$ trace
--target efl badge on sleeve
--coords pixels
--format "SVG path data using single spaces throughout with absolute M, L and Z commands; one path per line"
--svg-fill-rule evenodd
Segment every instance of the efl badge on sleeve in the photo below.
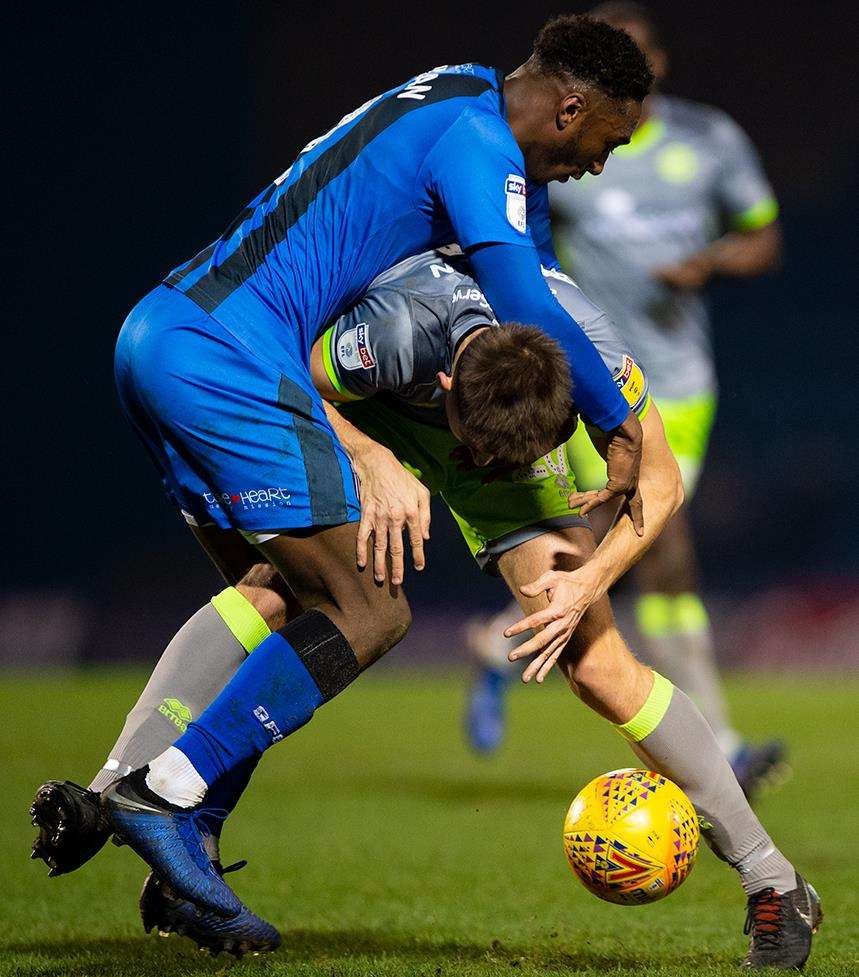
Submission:
M 510 173 L 505 180 L 506 212 L 507 218 L 512 227 L 519 232 L 525 234 L 527 227 L 527 221 L 526 217 L 527 211 L 526 197 L 527 191 L 525 178 Z

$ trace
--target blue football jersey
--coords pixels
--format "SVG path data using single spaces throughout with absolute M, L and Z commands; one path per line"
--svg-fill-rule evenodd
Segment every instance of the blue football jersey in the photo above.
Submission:
M 185 294 L 250 349 L 308 362 L 310 347 L 326 324 L 361 296 L 375 276 L 408 256 L 456 241 L 466 250 L 490 243 L 528 248 L 535 256 L 524 281 L 504 282 L 505 289 L 546 291 L 538 265 L 558 266 L 552 250 L 546 187 L 527 182 L 523 156 L 505 117 L 502 73 L 486 66 L 468 64 L 435 68 L 365 103 L 303 149 L 296 161 L 241 212 L 219 239 L 165 278 L 165 284 Z M 588 378 L 594 381 L 599 409 L 594 415 L 620 421 L 626 408 L 589 343 L 584 355 L 565 343 L 567 328 L 581 336 L 575 321 L 562 317 L 559 340 L 571 355 L 574 384 Z M 552 314 L 544 312 L 531 320 L 543 326 Z

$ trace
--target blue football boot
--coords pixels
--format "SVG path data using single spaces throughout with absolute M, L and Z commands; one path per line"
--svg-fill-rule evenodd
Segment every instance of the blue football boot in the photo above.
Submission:
M 492 668 L 484 667 L 479 672 L 471 688 L 466 717 L 466 728 L 469 741 L 474 750 L 480 753 L 487 754 L 496 750 L 502 742 L 506 731 L 506 720 L 505 699 L 508 682 L 507 675 Z
M 101 803 L 105 816 L 119 843 L 127 844 L 154 869 L 178 896 L 190 900 L 200 908 L 228 918 L 239 916 L 243 904 L 224 882 L 214 867 L 206 851 L 197 817 L 202 811 L 198 808 L 187 810 L 171 805 L 151 790 L 145 783 L 148 765 L 118 780 L 101 794 Z
M 276 928 L 243 905 L 238 915 L 230 919 L 199 909 L 192 903 L 177 896 L 156 872 L 151 872 L 145 880 L 139 903 L 142 922 L 147 933 L 155 929 L 162 937 L 174 932 L 194 940 L 199 949 L 208 951 L 214 956 L 221 952 L 231 953 L 237 958 L 249 953 L 255 955 L 276 950 L 282 940 Z M 219 861 L 213 861 L 213 867 L 221 875 L 238 870 L 246 864 L 243 860 L 222 869 Z

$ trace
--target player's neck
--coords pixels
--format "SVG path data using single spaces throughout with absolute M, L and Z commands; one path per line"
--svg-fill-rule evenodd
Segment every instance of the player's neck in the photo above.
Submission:
M 531 73 L 526 63 L 505 78 L 504 93 L 507 121 L 516 141 L 524 152 L 526 147 L 537 140 L 546 114 L 534 110 L 541 101 L 547 102 L 546 112 L 550 112 L 550 107 L 555 93 L 551 91 L 544 78 L 540 78 Z

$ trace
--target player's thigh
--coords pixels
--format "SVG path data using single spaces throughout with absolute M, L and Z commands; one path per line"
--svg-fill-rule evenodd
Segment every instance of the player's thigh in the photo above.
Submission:
M 278 535 L 258 543 L 258 548 L 270 563 L 278 569 L 303 610 L 314 608 L 324 612 L 344 634 L 362 666 L 371 664 L 404 636 L 411 622 L 410 610 L 402 588 L 375 581 L 372 571 L 358 569 L 356 563 L 357 522 L 336 526 Z
M 706 457 L 717 407 L 716 396 L 710 392 L 691 397 L 681 399 L 659 398 L 658 405 L 666 440 L 680 467 L 686 501 L 691 500 L 695 492 Z
M 550 570 L 570 572 L 577 570 L 588 560 L 595 550 L 595 540 L 592 532 L 585 527 L 573 526 L 567 528 L 543 532 L 505 552 L 498 558 L 498 569 L 526 615 L 548 606 L 548 599 L 545 593 L 532 598 L 521 594 L 521 586 L 531 582 Z M 596 602 L 587 610 L 572 637 L 565 660 L 572 661 L 581 657 L 606 634 L 617 630 L 609 601 L 605 598 Z
M 490 573 L 498 573 L 498 562 L 502 554 L 546 532 L 581 527 L 590 535 L 589 522 L 567 504 L 569 495 L 576 490 L 576 481 L 569 463 L 566 445 L 562 445 L 530 464 L 515 470 L 498 473 L 488 469 L 464 469 L 450 465 L 441 493 L 457 523 L 472 554 L 483 569 Z
M 261 556 L 255 546 L 243 537 L 239 531 L 231 529 L 225 529 L 215 526 L 198 526 L 190 525 L 190 529 L 195 538 L 220 574 L 228 585 L 235 586 L 261 562 Z M 269 582 L 277 575 L 277 570 L 270 566 Z
M 717 405 L 715 394 L 706 393 L 695 397 L 682 399 L 660 398 L 658 405 L 666 440 L 680 467 L 686 503 L 667 524 L 646 555 L 633 571 L 636 584 L 640 592 L 681 593 L 697 590 L 697 562 L 688 514 L 688 505 L 694 495 L 705 459 Z

